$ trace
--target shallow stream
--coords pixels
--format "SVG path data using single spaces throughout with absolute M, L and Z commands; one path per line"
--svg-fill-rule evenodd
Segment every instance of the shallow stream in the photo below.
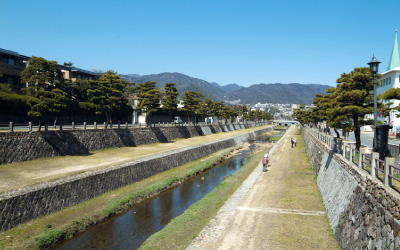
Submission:
M 247 162 L 248 156 L 247 152 L 242 153 L 227 160 L 211 169 L 188 180 L 180 185 L 161 194 L 157 197 L 143 203 L 136 205 L 129 211 L 119 216 L 116 216 L 93 227 L 87 231 L 61 243 L 51 249 L 137 249 L 146 239 L 169 223 L 170 220 L 181 214 L 190 206 L 204 197 L 204 195 L 212 191 L 225 177 L 234 173 Z

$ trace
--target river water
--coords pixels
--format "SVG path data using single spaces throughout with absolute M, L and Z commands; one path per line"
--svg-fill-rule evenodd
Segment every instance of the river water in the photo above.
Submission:
M 226 177 L 234 173 L 244 165 L 249 157 L 245 152 L 240 155 L 231 158 L 209 170 L 196 176 L 176 187 L 163 193 L 157 197 L 146 202 L 136 205 L 129 211 L 119 216 L 116 216 L 93 227 L 87 231 L 61 243 L 51 249 L 137 249 L 146 239 L 169 223 L 170 220 L 184 212 L 189 206 L 203 198 L 203 196 L 211 191 Z

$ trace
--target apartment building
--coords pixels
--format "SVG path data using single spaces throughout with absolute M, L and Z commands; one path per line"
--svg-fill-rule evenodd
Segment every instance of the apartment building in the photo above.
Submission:
M 95 80 L 97 79 L 97 75 L 94 72 L 82 69 L 72 66 L 59 65 L 64 77 L 64 79 L 69 79 L 73 81 L 80 80 L 78 79 L 87 80 Z
M 16 89 L 20 89 L 21 87 L 25 87 L 25 83 L 21 83 L 21 79 L 20 75 L 22 71 L 26 68 L 28 60 L 31 58 L 26 56 L 25 56 L 13 51 L 2 49 L 0 47 L 0 73 L 3 75 L 0 78 L 0 83 L 9 83 L 12 88 Z

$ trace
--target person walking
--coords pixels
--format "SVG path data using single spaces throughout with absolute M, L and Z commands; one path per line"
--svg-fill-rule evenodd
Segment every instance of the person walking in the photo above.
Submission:
M 293 148 L 294 143 L 294 139 L 292 137 L 291 139 L 291 147 Z
M 297 147 L 297 137 L 296 139 L 295 137 L 294 142 L 295 147 Z
M 267 152 L 264 156 L 262 160 L 263 168 L 263 172 L 266 172 L 267 170 L 268 165 L 270 156 L 269 157 L 269 152 Z

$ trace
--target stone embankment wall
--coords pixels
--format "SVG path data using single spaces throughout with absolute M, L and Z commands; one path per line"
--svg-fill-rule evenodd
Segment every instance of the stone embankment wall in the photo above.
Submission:
M 0 164 L 31 160 L 46 157 L 80 154 L 85 154 L 91 151 L 99 150 L 105 148 L 132 146 L 162 142 L 182 138 L 187 138 L 246 128 L 254 125 L 254 123 L 246 124 L 209 125 L 195 126 L 176 126 L 166 127 L 106 129 L 73 130 L 55 131 L 17 132 L 12 132 L 0 133 Z
M 317 182 L 322 195 L 330 224 L 338 242 L 339 246 L 343 249 L 397 249 L 400 245 L 400 238 L 399 234 L 400 228 L 400 217 L 399 213 L 400 195 L 390 188 L 385 186 L 361 169 L 338 154 L 333 153 L 323 144 L 309 133 L 306 128 L 302 128 L 304 139 L 307 149 L 308 155 L 313 167 L 314 171 L 317 176 Z
M 172 168 L 179 166 L 223 149 L 238 145 L 246 141 L 264 133 L 273 130 L 273 127 L 268 127 L 253 132 L 245 133 L 240 135 L 210 143 L 178 150 L 171 152 L 157 155 L 143 159 L 96 171 L 85 173 L 72 177 L 65 178 L 54 182 L 45 183 L 9 193 L 0 195 L 0 231 L 5 231 L 19 224 L 68 207 L 98 196 L 112 190 L 144 179 Z

